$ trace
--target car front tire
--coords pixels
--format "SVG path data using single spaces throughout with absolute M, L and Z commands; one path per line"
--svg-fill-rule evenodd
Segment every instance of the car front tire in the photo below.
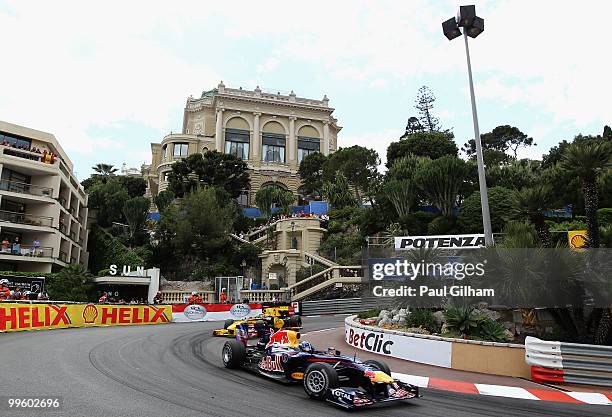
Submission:
M 235 369 L 240 367 L 243 362 L 245 356 L 246 350 L 245 346 L 237 340 L 228 340 L 224 345 L 222 352 L 222 357 L 223 363 L 226 368 Z
M 336 370 L 328 364 L 324 363 L 312 363 L 306 370 L 303 379 L 303 384 L 305 392 L 312 398 L 321 400 L 325 398 L 328 389 L 338 387 L 338 375 Z

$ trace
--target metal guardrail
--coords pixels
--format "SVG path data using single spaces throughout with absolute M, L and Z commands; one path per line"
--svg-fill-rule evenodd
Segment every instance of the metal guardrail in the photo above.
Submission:
M 532 337 L 527 337 L 525 343 L 525 362 L 532 367 L 532 379 L 537 382 L 560 383 L 568 383 L 605 386 L 612 387 L 612 346 L 607 346 L 545 341 Z
M 301 303 L 300 310 L 302 315 L 322 315 L 326 314 L 355 313 L 362 312 L 380 306 L 380 299 L 372 298 L 348 298 L 344 299 L 319 300 L 313 301 L 302 301 Z

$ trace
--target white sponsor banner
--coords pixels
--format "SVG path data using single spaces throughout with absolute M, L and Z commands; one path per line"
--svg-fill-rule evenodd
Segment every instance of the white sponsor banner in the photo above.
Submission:
M 449 368 L 451 367 L 452 349 L 452 343 L 447 341 L 435 340 L 363 329 L 352 323 L 349 316 L 345 322 L 345 341 L 351 346 L 355 348 L 379 354 L 426 364 Z
M 462 235 L 446 235 L 424 236 L 395 237 L 395 250 L 409 250 L 425 248 L 464 249 L 472 249 L 485 247 L 485 239 L 484 234 L 466 234 Z
M 172 306 L 172 322 L 190 322 L 213 321 L 224 321 L 228 319 L 239 320 L 258 316 L 262 314 L 262 304 L 192 304 L 181 304 Z

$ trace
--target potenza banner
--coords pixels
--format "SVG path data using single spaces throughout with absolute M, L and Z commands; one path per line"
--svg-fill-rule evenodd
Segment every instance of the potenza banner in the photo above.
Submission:
M 47 329 L 79 327 L 110 326 L 115 326 L 149 324 L 162 324 L 172 322 L 172 311 L 171 306 L 167 305 L 152 306 L 88 304 L 36 304 L 0 303 L 0 331 L 42 330 Z
M 395 250 L 405 250 L 438 248 L 443 249 L 473 249 L 485 247 L 485 239 L 484 234 L 467 234 L 463 235 L 448 235 L 426 236 L 395 237 Z
M 262 314 L 262 304 L 178 304 L 172 306 L 172 322 L 189 322 L 212 321 L 223 321 L 229 319 L 237 320 L 254 317 L 258 316 Z

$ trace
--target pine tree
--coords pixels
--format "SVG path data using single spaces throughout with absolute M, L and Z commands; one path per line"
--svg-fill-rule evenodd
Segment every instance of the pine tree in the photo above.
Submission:
M 424 130 L 433 132 L 434 131 L 440 131 L 439 119 L 431 113 L 434 106 L 435 97 L 431 91 L 427 86 L 423 86 L 418 91 L 415 108 L 419 111 L 419 121 Z

